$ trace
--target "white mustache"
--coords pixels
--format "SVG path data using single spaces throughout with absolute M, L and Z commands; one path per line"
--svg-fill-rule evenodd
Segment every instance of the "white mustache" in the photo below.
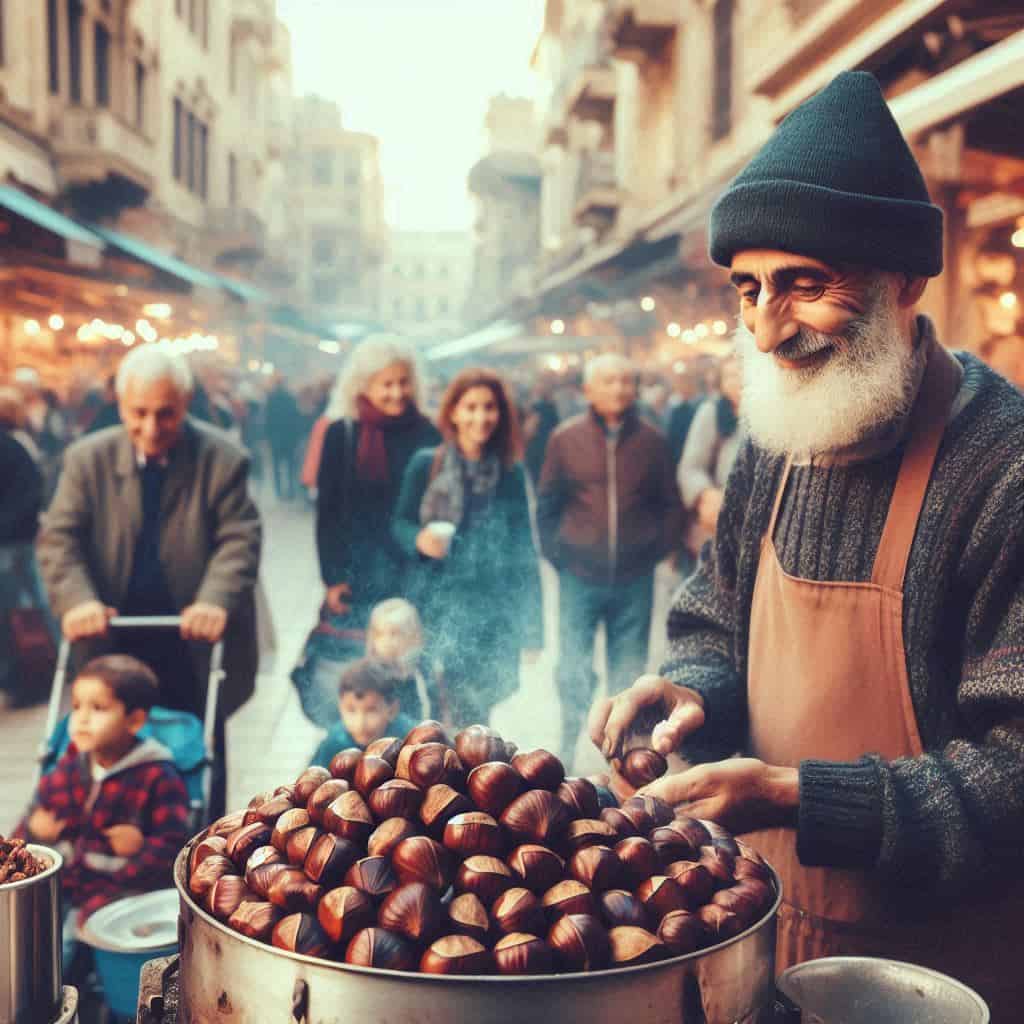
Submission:
M 773 353 L 785 359 L 797 360 L 809 357 L 835 345 L 837 339 L 828 335 L 805 331 L 801 330 L 793 337 L 777 346 Z

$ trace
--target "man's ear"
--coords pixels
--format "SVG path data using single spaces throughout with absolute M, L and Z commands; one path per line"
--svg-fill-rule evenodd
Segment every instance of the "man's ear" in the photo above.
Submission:
M 137 735 L 148 719 L 148 712 L 140 708 L 135 709 L 128 713 L 126 720 L 129 728 L 132 733 Z
M 900 276 L 900 285 L 897 295 L 897 300 L 900 306 L 904 308 L 916 305 L 922 297 L 928 283 L 928 278 L 913 276 Z

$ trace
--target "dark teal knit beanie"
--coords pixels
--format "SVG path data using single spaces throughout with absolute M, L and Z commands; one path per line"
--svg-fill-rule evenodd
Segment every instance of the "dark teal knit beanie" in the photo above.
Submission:
M 919 168 L 888 107 L 875 77 L 865 72 L 842 72 L 822 91 L 791 112 L 760 151 L 717 200 L 710 217 L 710 257 L 716 264 L 729 266 L 735 252 L 747 249 L 772 249 L 808 255 L 832 264 L 852 263 L 888 271 L 931 277 L 941 273 L 943 258 L 943 212 L 932 203 Z

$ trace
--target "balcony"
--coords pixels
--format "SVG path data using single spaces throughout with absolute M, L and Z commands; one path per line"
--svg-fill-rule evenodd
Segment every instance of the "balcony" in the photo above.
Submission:
M 626 60 L 634 60 L 657 57 L 674 36 L 680 21 L 680 6 L 677 0 L 616 0 L 611 6 L 608 16 L 607 28 L 615 57 Z
M 153 144 L 134 127 L 123 121 L 109 110 L 69 107 L 61 111 L 50 126 L 58 176 L 64 187 L 74 191 L 89 193 L 89 205 L 95 208 L 97 204 L 107 212 L 141 204 L 152 190 L 154 182 L 150 171 L 156 160 Z
M 211 208 L 208 213 L 206 225 L 209 242 L 215 261 L 220 264 L 263 259 L 266 247 L 266 227 L 262 219 L 254 212 L 243 207 L 227 207 L 223 208 Z
M 592 228 L 600 234 L 610 228 L 616 218 L 622 198 L 615 171 L 615 157 L 613 151 L 600 150 L 582 153 L 578 172 L 574 218 L 578 226 Z

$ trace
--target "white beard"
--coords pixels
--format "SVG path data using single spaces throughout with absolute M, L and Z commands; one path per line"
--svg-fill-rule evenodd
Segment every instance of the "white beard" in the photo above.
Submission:
M 881 287 L 877 288 L 864 315 L 851 323 L 844 333 L 835 337 L 802 328 L 794 347 L 801 352 L 812 352 L 830 344 L 838 346 L 822 366 L 804 371 L 781 368 L 772 355 L 759 352 L 753 336 L 741 321 L 734 338 L 743 366 L 743 387 L 740 414 L 755 443 L 772 453 L 805 457 L 815 453 L 841 451 L 883 435 L 908 415 L 917 392 L 925 358 L 924 345 L 912 350 L 901 330 L 891 296 Z

